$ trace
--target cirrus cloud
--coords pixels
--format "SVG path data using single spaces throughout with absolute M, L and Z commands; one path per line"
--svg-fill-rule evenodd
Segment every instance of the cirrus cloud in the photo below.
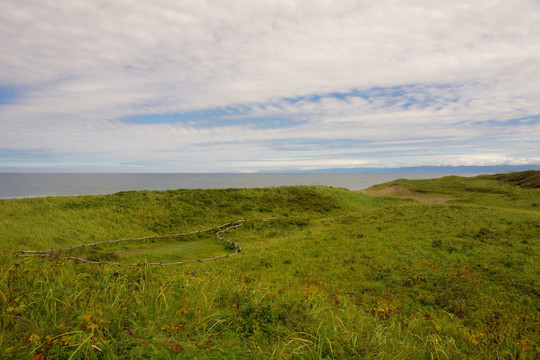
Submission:
M 0 22 L 0 148 L 0 168 L 8 171 L 28 168 L 72 170 L 94 168 L 115 171 L 156 171 L 189 172 L 323 169 L 336 167 L 434 165 L 477 165 L 536 163 L 540 161 L 540 77 L 540 4 L 535 0 L 499 1 L 378 1 L 152 1 L 103 1 L 61 0 L 50 3 L 30 0 L 17 3 L 4 1 Z

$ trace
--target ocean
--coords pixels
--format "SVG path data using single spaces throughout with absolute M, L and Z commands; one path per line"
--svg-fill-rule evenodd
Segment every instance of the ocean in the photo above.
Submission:
M 195 174 L 135 173 L 125 174 L 71 173 L 67 174 L 55 173 L 0 173 L 0 198 L 4 199 L 48 196 L 71 195 L 109 194 L 122 191 L 139 190 L 199 189 L 224 188 L 252 188 L 299 185 L 322 185 L 357 190 L 364 189 L 374 185 L 394 180 L 400 178 L 415 179 L 436 178 L 449 174 L 433 173 L 401 173 L 355 174 L 333 173 L 250 174 Z M 462 176 L 471 176 L 475 174 L 458 174 Z

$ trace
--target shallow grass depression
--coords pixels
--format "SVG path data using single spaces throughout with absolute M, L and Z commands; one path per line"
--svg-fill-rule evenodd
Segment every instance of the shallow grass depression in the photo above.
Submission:
M 0 327 L 0 358 L 85 359 L 457 359 L 533 359 L 539 357 L 539 294 L 540 191 L 492 175 L 473 178 L 450 177 L 433 180 L 399 180 L 376 187 L 370 195 L 329 187 L 286 187 L 259 189 L 191 190 L 125 192 L 104 196 L 51 197 L 0 201 Z M 217 260 L 190 262 L 167 266 L 152 265 L 213 258 Z M 14 257 L 23 251 L 37 251 L 39 256 Z M 244 220 L 242 226 L 214 228 Z M 429 202 L 432 197 L 443 201 Z
M 113 261 L 123 264 L 129 264 L 138 262 L 147 263 L 171 263 L 188 260 L 209 258 L 227 253 L 226 245 L 216 240 L 214 234 L 206 234 L 202 235 L 195 235 L 163 239 L 156 239 L 144 241 L 138 241 L 116 245 L 111 245 L 103 244 L 92 247 L 88 247 L 83 250 L 75 251 L 73 255 L 86 259 L 94 261 Z

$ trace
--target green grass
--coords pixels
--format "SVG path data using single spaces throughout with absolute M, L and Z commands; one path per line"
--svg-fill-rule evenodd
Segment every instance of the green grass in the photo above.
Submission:
M 529 170 L 529 171 L 518 172 L 514 173 L 502 174 L 495 175 L 495 179 L 510 182 L 515 184 L 523 188 L 540 188 L 540 171 Z
M 214 233 L 196 235 L 165 239 L 154 239 L 143 242 L 139 241 L 131 242 L 127 242 L 116 245 L 101 244 L 90 248 L 80 249 L 77 251 L 64 251 L 61 255 L 69 255 L 78 256 L 88 260 L 97 261 L 105 261 L 123 263 L 127 264 L 140 262 L 147 263 L 170 263 L 187 260 L 212 258 L 213 257 L 233 252 L 223 242 L 216 240 Z
M 454 199 L 442 204 L 423 203 L 397 197 L 373 197 L 341 189 L 322 187 L 288 187 L 261 189 L 193 190 L 125 192 L 106 196 L 56 197 L 0 201 L 0 301 L 0 358 L 33 358 L 37 353 L 52 359 L 127 359 L 138 358 L 161 359 L 259 359 L 533 359 L 539 357 L 539 317 L 540 275 L 538 245 L 540 237 L 540 190 L 520 187 L 490 175 L 473 178 L 446 177 L 441 179 L 391 182 L 425 196 L 441 196 Z M 241 219 L 253 219 L 240 228 L 222 234 L 241 245 L 243 250 L 238 256 L 215 261 L 174 266 L 147 266 L 145 262 L 164 262 L 232 253 L 211 234 L 83 249 L 79 255 L 89 258 L 141 263 L 137 266 L 80 264 L 63 258 L 14 258 L 9 251 L 48 249 L 120 238 L 170 234 L 202 229 Z M 268 217 L 277 217 L 271 221 L 256 220 Z

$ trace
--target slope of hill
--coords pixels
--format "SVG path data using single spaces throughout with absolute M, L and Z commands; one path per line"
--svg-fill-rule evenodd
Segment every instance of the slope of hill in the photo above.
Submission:
M 260 189 L 192 190 L 126 192 L 105 196 L 51 197 L 0 201 L 0 326 L 0 358 L 32 358 L 39 354 L 48 359 L 121 359 L 142 358 L 159 359 L 204 358 L 221 359 L 457 359 L 534 358 L 538 356 L 539 286 L 540 190 L 517 186 L 489 175 L 466 179 L 454 176 L 430 180 L 400 180 L 370 189 L 381 196 L 373 196 L 329 187 L 287 187 Z M 214 239 L 212 234 L 81 248 L 43 258 L 14 258 L 12 251 L 49 249 L 122 238 L 190 232 L 241 219 L 252 219 L 243 226 L 224 234 L 244 249 L 238 256 L 213 261 L 175 266 L 146 266 L 146 262 L 209 257 L 232 252 L 226 245 Z M 78 263 L 65 257 L 72 253 L 84 258 L 140 264 L 123 266 Z
M 519 186 L 525 188 L 540 188 L 540 171 L 528 170 L 530 171 L 525 171 L 521 172 L 506 174 L 500 174 L 495 177 L 498 180 L 503 180 L 509 182 L 514 183 Z

